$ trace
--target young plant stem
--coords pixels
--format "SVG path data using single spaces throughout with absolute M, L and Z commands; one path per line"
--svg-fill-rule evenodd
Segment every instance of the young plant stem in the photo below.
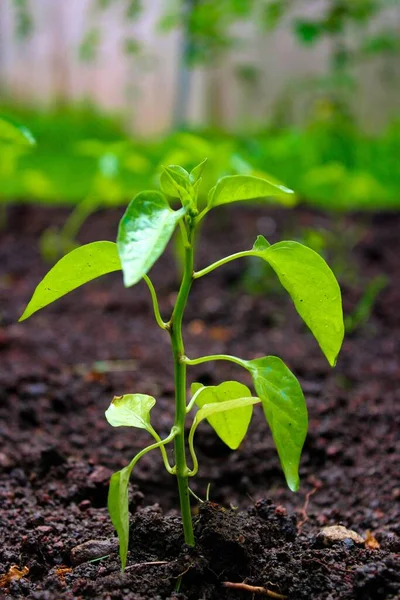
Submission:
M 174 365 L 175 395 L 175 420 L 174 425 L 179 430 L 174 440 L 176 474 L 178 486 L 185 541 L 190 547 L 195 545 L 190 504 L 188 481 L 189 469 L 186 462 L 185 436 L 184 429 L 186 414 L 186 364 L 183 359 L 185 355 L 182 334 L 182 324 L 183 316 L 193 279 L 193 268 L 194 264 L 192 238 L 193 231 L 189 222 L 187 240 L 185 244 L 184 271 L 182 281 L 169 325 L 173 355 Z

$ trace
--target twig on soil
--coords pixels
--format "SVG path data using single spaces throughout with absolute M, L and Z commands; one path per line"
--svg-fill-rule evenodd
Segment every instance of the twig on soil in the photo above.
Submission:
M 236 589 L 250 592 L 254 594 L 259 594 L 263 595 L 279 600 L 286 600 L 287 596 L 281 594 L 260 586 L 254 586 L 243 583 L 223 582 L 223 586 L 232 589 Z
M 169 564 L 169 561 L 148 561 L 150 562 L 137 563 L 129 566 L 124 570 L 126 571 L 130 569 L 137 568 L 144 566 L 162 565 Z

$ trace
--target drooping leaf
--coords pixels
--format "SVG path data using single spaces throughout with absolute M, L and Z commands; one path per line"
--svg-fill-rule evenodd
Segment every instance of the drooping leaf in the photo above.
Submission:
M 252 417 L 252 405 L 250 404 L 236 409 L 222 412 L 215 412 L 207 418 L 208 421 L 222 441 L 232 449 L 237 449 L 245 436 Z M 247 397 L 251 397 L 251 391 L 244 385 L 234 381 L 229 381 L 216 386 L 201 387 L 200 393 L 196 396 L 196 404 L 200 409 L 206 405 L 210 405 Z M 195 392 L 200 388 L 192 385 L 192 391 Z
M 117 241 L 118 250 L 123 270 L 125 287 L 129 287 L 137 283 L 147 273 L 163 252 L 178 222 L 186 212 L 185 208 L 175 211 L 171 209 L 165 198 L 161 193 L 153 191 L 140 192 L 131 202 L 120 222 Z
M 107 420 L 112 427 L 125 426 L 130 426 L 148 430 L 150 426 L 150 412 L 156 402 L 155 398 L 151 396 L 143 394 L 126 394 L 126 395 L 114 397 L 110 405 L 105 414 Z
M 128 492 L 129 480 L 133 470 L 138 461 L 143 455 L 152 450 L 165 444 L 165 440 L 162 440 L 144 449 L 137 454 L 127 466 L 112 475 L 110 483 L 108 498 L 108 509 L 113 524 L 117 532 L 119 540 L 119 552 L 123 572 L 126 566 L 129 541 L 129 501 Z
M 36 142 L 32 134 L 26 127 L 16 123 L 9 119 L 5 117 L 0 117 L 0 142 L 4 142 L 16 145 L 23 146 L 32 146 L 36 144 Z
M 254 255 L 262 258 L 268 262 L 277 274 L 281 283 L 290 295 L 298 312 L 312 332 L 331 366 L 335 365 L 342 344 L 344 333 L 343 314 L 340 287 L 332 271 L 322 257 L 309 248 L 297 242 L 291 241 L 284 241 L 272 245 L 264 249 L 260 249 L 260 243 L 254 250 Z
M 84 284 L 102 275 L 122 269 L 115 242 L 102 241 L 91 243 L 80 247 L 73 250 L 58 261 L 37 286 L 31 299 L 19 321 L 23 321 L 37 311 Z
M 119 540 L 119 553 L 123 572 L 126 566 L 129 539 L 129 506 L 128 487 L 132 468 L 130 464 L 121 470 L 113 474 L 110 480 L 108 496 L 108 509 L 112 523 L 117 532 Z
M 210 190 L 208 201 L 209 208 L 216 206 L 243 200 L 252 200 L 260 198 L 274 198 L 280 203 L 286 206 L 293 206 L 295 202 L 294 192 L 285 186 L 273 183 L 263 178 L 247 175 L 235 175 L 231 176 L 222 177 L 217 183 L 215 187 Z
M 298 470 L 301 454 L 307 431 L 308 422 L 307 409 L 303 393 L 297 379 L 284 363 L 277 357 L 270 356 L 245 362 L 246 367 L 251 373 L 256 391 L 262 402 L 263 409 L 274 439 L 288 486 L 293 491 L 297 491 L 299 484 Z

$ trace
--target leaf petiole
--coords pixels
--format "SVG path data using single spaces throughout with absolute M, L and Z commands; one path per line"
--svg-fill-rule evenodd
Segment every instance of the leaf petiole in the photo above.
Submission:
M 161 316 L 156 292 L 154 287 L 149 277 L 145 274 L 143 278 L 147 285 L 149 289 L 151 295 L 153 306 L 154 314 L 156 321 L 160 328 L 164 330 L 168 330 L 168 323 L 164 322 Z
M 196 225 L 204 218 L 209 211 L 210 209 L 207 205 L 199 214 L 196 218 Z
M 192 409 L 196 401 L 196 400 L 200 393 L 202 388 L 201 388 L 197 390 L 191 399 L 186 408 L 186 413 L 188 414 Z
M 198 461 L 194 449 L 193 441 L 195 432 L 200 422 L 204 419 L 215 413 L 233 410 L 245 406 L 251 406 L 261 402 L 260 398 L 258 397 L 249 396 L 249 397 L 238 398 L 219 403 L 205 404 L 197 413 L 191 427 L 188 438 L 188 444 L 193 464 L 193 468 L 189 471 L 188 476 L 191 477 L 197 474 L 198 470 Z
M 185 226 L 183 221 L 182 218 L 179 222 L 180 232 L 181 230 L 182 241 L 185 248 L 191 247 L 190 246 L 190 244 Z
M 217 355 L 210 355 L 202 357 L 199 357 L 195 359 L 190 359 L 185 356 L 181 357 L 181 361 L 188 365 L 196 365 L 208 362 L 219 360 L 223 360 L 232 362 L 237 364 L 247 369 L 247 361 L 231 355 L 215 354 Z M 188 407 L 192 404 L 193 397 Z
M 129 475 L 140 458 L 150 451 L 159 447 L 165 450 L 164 446 L 175 438 L 178 433 L 178 429 L 176 426 L 172 426 L 170 434 L 162 440 L 154 430 L 152 431 L 148 430 L 155 438 L 153 431 L 158 438 L 157 442 L 148 446 L 139 452 L 125 468 L 129 471 Z
M 233 254 L 218 261 L 199 271 L 193 273 L 194 279 L 197 279 L 211 272 L 221 266 L 239 258 L 241 258 L 255 255 L 254 250 L 244 251 Z
M 176 473 L 176 466 L 171 467 L 168 458 L 165 448 L 165 444 L 169 442 L 173 438 L 169 439 L 167 438 L 163 441 L 155 430 L 150 426 L 147 430 L 153 437 L 157 443 L 161 442 L 160 449 L 162 456 L 165 468 L 166 468 L 167 472 L 173 475 Z M 173 427 L 171 431 L 172 432 L 175 427 Z

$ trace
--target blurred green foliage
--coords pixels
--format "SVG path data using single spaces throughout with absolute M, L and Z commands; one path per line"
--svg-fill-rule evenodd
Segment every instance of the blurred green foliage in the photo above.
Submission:
M 162 164 L 180 164 L 189 170 L 207 156 L 209 166 L 206 177 L 212 181 L 221 176 L 235 173 L 259 175 L 284 181 L 296 191 L 301 201 L 330 210 L 397 208 L 400 204 L 400 172 L 397 159 L 400 154 L 400 121 L 392 123 L 383 133 L 373 135 L 361 132 L 351 120 L 337 114 L 333 106 L 325 101 L 313 119 L 305 128 L 289 127 L 277 130 L 270 128 L 251 136 L 229 134 L 217 131 L 178 131 L 156 140 L 133 139 L 125 134 L 121 119 L 102 115 L 90 106 L 61 108 L 43 112 L 28 109 L 0 107 L 0 114 L 27 124 L 37 142 L 36 150 L 27 152 L 14 147 L 2 148 L 0 160 L 1 184 L 0 197 L 6 200 L 68 204 L 76 204 L 89 195 L 95 198 L 97 206 L 112 206 L 127 202 L 140 188 L 157 185 L 154 176 Z M 207 189 L 208 181 L 202 186 Z

